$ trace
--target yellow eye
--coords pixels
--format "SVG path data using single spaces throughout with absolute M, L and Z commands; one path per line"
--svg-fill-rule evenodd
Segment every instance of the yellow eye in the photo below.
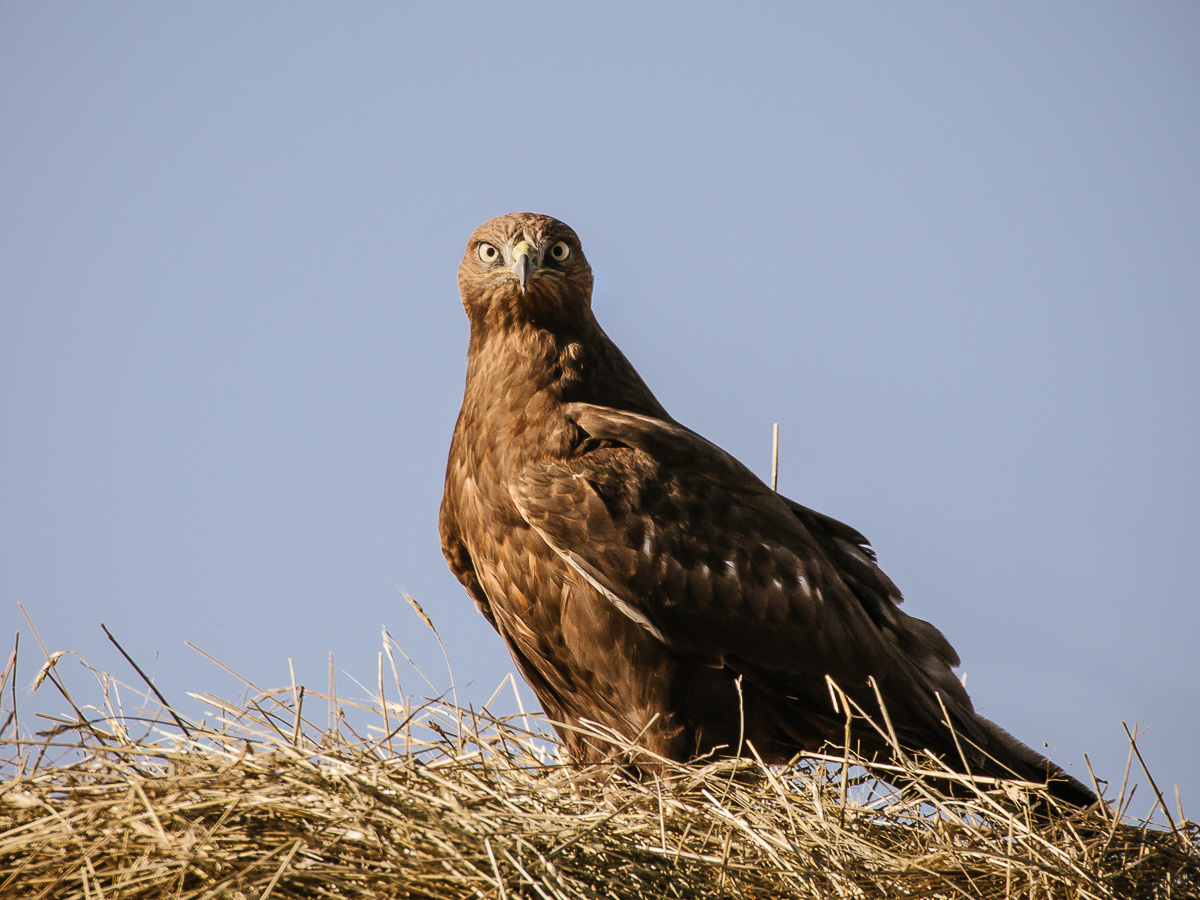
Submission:
M 477 249 L 477 255 L 480 260 L 485 263 L 495 263 L 499 258 L 499 251 L 493 245 L 486 243 L 481 243 Z
M 550 254 L 553 259 L 560 262 L 566 260 L 570 253 L 570 248 L 566 242 L 560 241 L 551 248 Z

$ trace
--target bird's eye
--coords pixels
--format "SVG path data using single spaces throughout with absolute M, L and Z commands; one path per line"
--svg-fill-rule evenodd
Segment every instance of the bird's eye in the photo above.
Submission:
M 482 262 L 489 263 L 494 263 L 499 257 L 499 251 L 493 245 L 486 243 L 481 243 L 477 249 L 477 256 Z
M 550 254 L 553 259 L 560 262 L 566 260 L 570 253 L 570 248 L 566 242 L 560 241 L 551 248 Z

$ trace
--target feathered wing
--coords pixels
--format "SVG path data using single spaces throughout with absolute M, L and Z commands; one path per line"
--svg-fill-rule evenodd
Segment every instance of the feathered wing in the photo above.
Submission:
M 451 452 L 443 498 L 439 514 L 439 530 L 443 554 L 452 572 L 473 599 L 477 608 L 494 629 L 498 626 L 488 598 L 481 584 L 468 550 L 461 537 L 462 531 L 457 512 L 463 504 L 462 492 L 468 487 L 468 480 L 462 471 L 460 455 L 456 451 L 457 440 Z
M 948 712 L 958 734 L 1027 778 L 1053 771 L 1041 757 L 975 713 L 952 669 L 959 657 L 937 629 L 900 611 L 900 593 L 877 565 L 866 541 L 855 529 L 778 496 L 733 457 L 677 423 L 578 402 L 565 407 L 568 415 L 597 447 L 569 460 L 545 460 L 528 465 L 510 486 L 512 499 L 527 522 L 561 558 L 612 603 L 676 653 L 711 666 L 726 666 L 808 719 L 809 729 L 840 738 L 842 721 L 832 707 L 825 681 L 826 674 L 866 710 L 878 709 L 870 677 L 877 683 L 904 745 L 954 756 L 953 741 L 943 723 Z

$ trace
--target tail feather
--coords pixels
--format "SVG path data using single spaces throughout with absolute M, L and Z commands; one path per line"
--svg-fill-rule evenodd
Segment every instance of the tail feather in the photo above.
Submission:
M 1036 783 L 1046 783 L 1049 793 L 1057 799 L 1078 807 L 1088 807 L 1099 800 L 1095 793 L 1081 782 L 1068 774 L 1059 766 L 1025 744 L 1001 727 L 980 715 L 977 720 L 986 730 L 990 739 L 988 747 L 980 748 L 986 755 L 982 760 L 982 770 L 978 773 L 998 777 L 1017 777 Z

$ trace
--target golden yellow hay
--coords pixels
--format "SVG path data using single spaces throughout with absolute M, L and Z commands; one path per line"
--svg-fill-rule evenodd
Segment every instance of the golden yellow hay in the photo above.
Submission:
M 744 760 L 685 766 L 662 762 L 662 777 L 629 779 L 620 765 L 640 752 L 614 735 L 592 734 L 613 748 L 613 763 L 582 770 L 560 763 L 555 746 L 532 716 L 503 717 L 446 703 L 352 702 L 291 685 L 235 704 L 205 696 L 213 715 L 204 722 L 189 722 L 168 709 L 122 715 L 118 695 L 129 688 L 100 673 L 101 705 L 77 706 L 50 663 L 40 676 L 61 690 L 71 713 L 36 741 L 20 740 L 11 719 L 3 731 L 6 777 L 0 787 L 0 898 L 77 898 L 119 900 L 138 898 L 331 898 L 821 898 L 1200 897 L 1200 831 L 1166 811 L 1171 827 L 1159 830 L 1125 819 L 1126 790 L 1105 808 L 1063 809 L 1039 786 L 954 776 L 929 758 L 887 767 L 839 755 L 814 757 L 787 767 L 766 767 Z M 318 727 L 304 714 L 314 707 L 331 710 L 332 727 Z M 369 722 L 362 735 L 350 726 L 355 719 Z

